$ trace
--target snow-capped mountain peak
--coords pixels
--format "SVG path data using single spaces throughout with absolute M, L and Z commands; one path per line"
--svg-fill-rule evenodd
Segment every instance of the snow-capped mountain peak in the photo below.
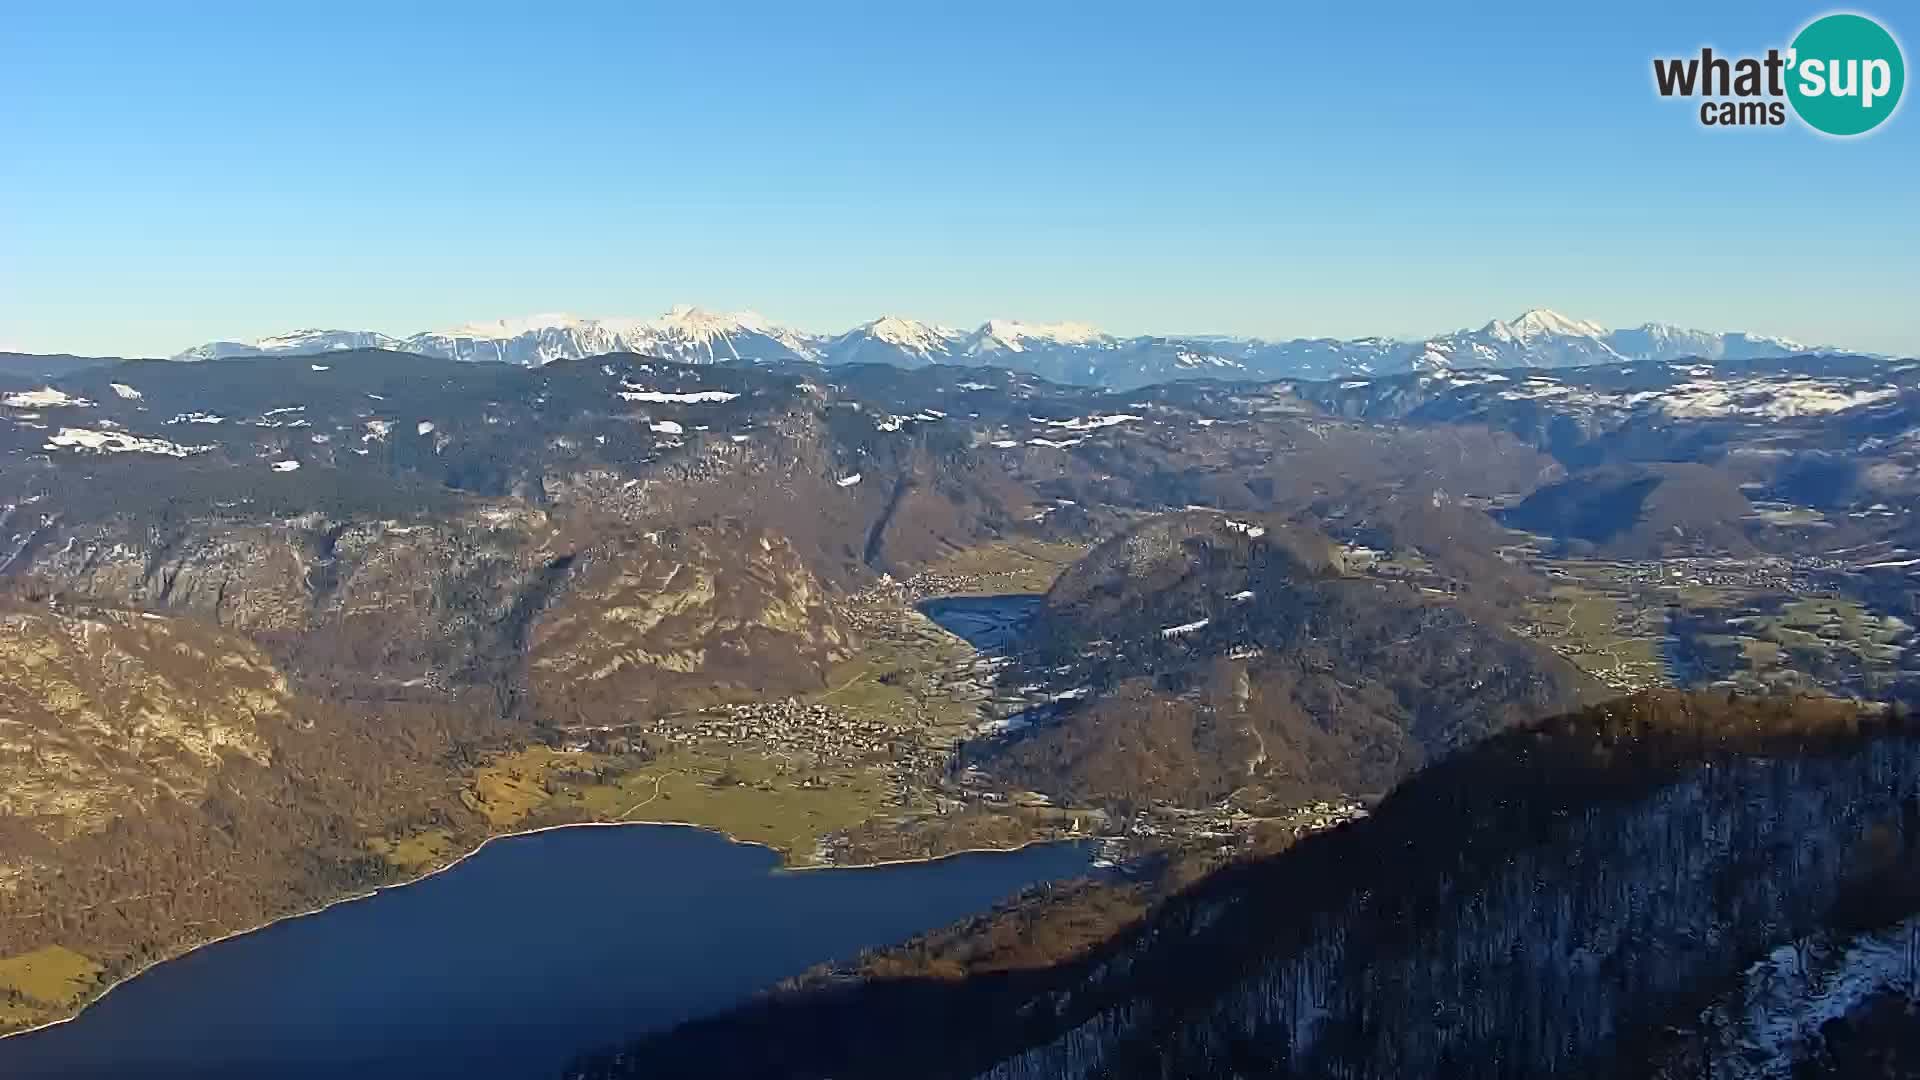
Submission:
M 1672 324 L 1649 322 L 1633 328 L 1616 332 L 1621 335 L 1633 334 L 1645 341 L 1664 344 L 1669 343 L 1685 346 L 1694 346 L 1703 341 L 1721 337 L 1734 336 L 1745 342 L 1774 346 L 1790 352 L 1812 351 L 1815 347 L 1792 339 L 1776 336 L 1747 333 L 1730 334 L 1726 335 L 1681 327 Z
M 696 339 L 706 339 L 721 335 L 748 331 L 763 332 L 769 328 L 769 322 L 758 313 L 751 310 L 731 313 L 713 312 L 688 304 L 676 304 L 652 323 L 657 329 L 685 334 Z
M 1110 340 L 1102 331 L 1088 324 L 1076 322 L 1044 323 L 1026 323 L 1010 320 L 990 320 L 976 332 L 971 351 L 993 351 L 1024 352 L 1031 342 L 1062 346 L 1081 346 L 1099 344 Z
M 346 338 L 393 341 L 385 336 L 370 332 L 358 332 L 310 328 L 259 339 L 255 344 L 262 349 L 277 350 L 287 350 L 307 348 L 335 350 L 353 347 L 342 340 Z
M 563 313 L 543 314 L 474 324 L 407 338 L 406 347 L 425 354 L 467 360 L 490 360 L 526 365 L 624 351 L 689 362 L 729 360 L 817 359 L 817 345 L 808 337 L 773 325 L 756 312 L 716 313 L 682 303 L 656 318 L 585 318 Z
M 819 360 L 819 340 L 813 336 L 775 325 L 757 311 L 713 312 L 690 305 L 678 304 L 650 324 L 651 333 L 635 333 L 629 345 L 635 351 L 650 352 L 676 359 L 689 345 L 713 359 L 729 356 L 741 359 L 778 359 L 783 351 L 790 358 Z M 652 349 L 635 347 L 650 338 L 655 343 Z
M 1469 368 L 1530 367 L 1556 367 L 1619 361 L 1626 358 L 1611 344 L 1611 332 L 1597 323 L 1573 318 L 1548 309 L 1530 309 L 1511 321 L 1495 319 L 1476 331 L 1464 330 L 1423 341 L 1412 351 L 1411 366 L 1416 370 L 1436 371 Z
M 961 331 L 901 317 L 888 315 L 861 325 L 830 340 L 823 348 L 823 359 L 828 363 L 882 362 L 916 366 L 923 364 L 951 362 L 957 347 L 965 336 Z
M 563 313 L 545 313 L 522 317 L 476 322 L 433 332 L 436 336 L 480 340 L 506 340 L 537 332 L 574 330 L 591 321 Z
M 1741 332 L 1710 332 L 1654 322 L 1616 330 L 1547 309 L 1532 309 L 1514 317 L 1421 340 L 1375 338 L 1266 340 L 1221 336 L 1111 336 L 1086 323 L 991 320 L 968 332 L 890 314 L 835 335 L 813 335 L 782 327 L 751 310 L 719 312 L 681 303 L 654 317 L 589 318 L 559 312 L 486 321 L 400 338 L 365 330 L 301 330 L 251 341 L 215 341 L 180 353 L 182 360 L 384 349 L 448 359 L 534 365 L 624 351 L 684 363 L 802 361 L 831 364 L 880 363 L 916 367 L 928 364 L 981 363 L 1013 368 L 1056 381 L 1104 386 L 1131 386 L 1204 374 L 1218 377 L 1321 378 L 1368 377 L 1406 371 L 1434 372 L 1513 368 L 1551 369 L 1630 361 L 1753 359 L 1820 351 L 1785 339 Z
M 1609 332 L 1606 328 L 1590 321 L 1576 319 L 1548 309 L 1530 309 L 1509 323 L 1495 319 L 1484 328 L 1484 333 L 1498 340 L 1524 342 L 1543 336 L 1602 338 Z
M 961 335 L 955 330 L 895 316 L 883 316 L 864 325 L 861 329 L 874 338 L 892 345 L 920 352 L 929 352 L 943 348 Z

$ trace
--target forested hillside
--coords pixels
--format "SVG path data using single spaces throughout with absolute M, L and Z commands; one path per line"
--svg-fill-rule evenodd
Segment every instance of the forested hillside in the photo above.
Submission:
M 1497 735 L 1408 779 L 1366 820 L 1307 839 L 1280 855 L 1230 866 L 1198 882 L 1097 947 L 1072 955 L 1051 971 L 811 985 L 581 1065 L 577 1077 L 701 1075 L 1074 1077 L 1639 1075 L 1676 1055 L 1675 1030 L 1697 1031 L 1718 987 L 1737 987 L 1753 961 L 1817 938 L 1897 925 L 1920 905 L 1911 887 L 1920 840 L 1920 767 L 1914 729 L 1900 714 L 1826 702 L 1650 695 L 1603 705 Z M 1905 992 L 1916 972 L 1899 962 L 1858 993 L 1862 1008 L 1892 1008 L 1873 993 Z M 885 1035 L 857 1042 L 852 1029 L 867 1015 L 883 1018 Z

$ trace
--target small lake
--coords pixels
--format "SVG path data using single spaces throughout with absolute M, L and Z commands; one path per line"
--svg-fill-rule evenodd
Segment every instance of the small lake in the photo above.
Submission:
M 1038 610 L 1043 598 L 1035 595 L 1012 594 L 1008 595 L 944 597 L 926 600 L 918 605 L 918 610 L 950 632 L 962 638 L 982 653 L 1000 654 L 1019 637 Z
M 868 869 L 781 871 L 774 853 L 690 827 L 636 826 L 558 830 L 497 841 L 442 875 L 229 940 L 163 964 L 115 990 L 70 1023 L 0 1042 L 0 1077 L 23 1078 L 336 1078 L 554 1077 L 578 1054 L 729 1005 L 817 963 L 846 957 L 979 912 L 1031 885 L 1085 874 L 1091 854 L 1085 845 L 1059 844 Z

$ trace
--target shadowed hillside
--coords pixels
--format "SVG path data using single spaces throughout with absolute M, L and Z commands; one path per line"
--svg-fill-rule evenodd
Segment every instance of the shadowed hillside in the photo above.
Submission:
M 1701 990 L 1734 981 L 1755 957 L 1845 923 L 1857 897 L 1883 891 L 1890 876 L 1911 873 L 1920 843 L 1920 765 L 1910 724 L 1831 702 L 1648 694 L 1501 733 L 1424 771 L 1397 788 L 1369 819 L 1305 840 L 1281 855 L 1224 868 L 1159 906 L 1136 925 L 1054 967 L 949 978 L 814 983 L 579 1066 L 575 1077 L 711 1075 L 1085 1077 L 1210 1076 L 1491 1076 L 1644 1074 L 1673 1016 L 1708 1003 Z M 1881 925 L 1920 907 L 1911 897 L 1872 916 Z

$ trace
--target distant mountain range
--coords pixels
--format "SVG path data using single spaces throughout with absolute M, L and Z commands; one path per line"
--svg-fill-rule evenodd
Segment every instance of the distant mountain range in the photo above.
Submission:
M 1712 332 L 1652 323 L 1619 331 L 1543 309 L 1418 341 L 1383 338 L 1271 340 L 1209 335 L 1115 337 L 1083 323 L 1028 323 L 994 319 L 969 332 L 888 315 L 835 335 L 814 334 L 775 325 L 755 312 L 715 313 L 681 305 L 654 319 L 580 317 L 556 314 L 473 324 L 398 338 L 372 331 L 307 329 L 253 341 L 216 341 L 181 352 L 174 359 L 195 360 L 380 348 L 451 359 L 502 362 L 526 366 L 613 352 L 630 352 L 690 363 L 733 361 L 765 362 L 882 363 L 910 367 L 939 363 L 981 363 L 1027 371 L 1056 381 L 1123 388 L 1191 376 L 1338 378 L 1466 368 L 1555 368 L 1624 361 L 1662 361 L 1695 356 L 1710 360 L 1761 359 L 1806 352 L 1811 347 L 1784 339 L 1739 332 Z

